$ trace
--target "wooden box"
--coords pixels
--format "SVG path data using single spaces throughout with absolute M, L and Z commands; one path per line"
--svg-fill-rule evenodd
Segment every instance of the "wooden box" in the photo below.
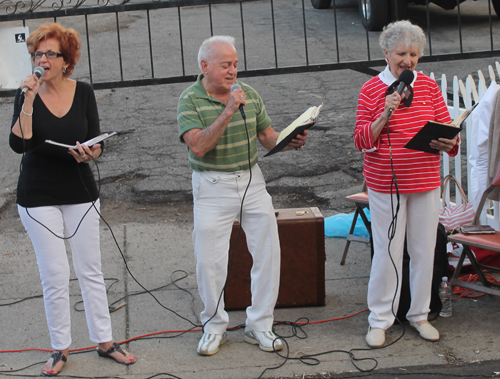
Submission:
M 320 306 L 325 305 L 325 252 L 324 219 L 318 208 L 307 208 L 285 209 L 276 210 L 281 250 L 281 264 L 279 296 L 276 307 Z M 242 230 L 235 250 L 231 272 L 225 291 L 225 310 L 242 310 L 251 304 L 250 277 L 252 258 L 247 247 L 245 234 Z M 230 249 L 233 249 L 234 243 L 240 227 L 239 223 L 235 221 L 231 237 Z M 231 266 L 231 257 L 228 265 Z

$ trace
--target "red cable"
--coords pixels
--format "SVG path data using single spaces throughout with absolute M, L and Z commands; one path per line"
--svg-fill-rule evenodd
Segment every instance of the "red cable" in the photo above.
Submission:
M 176 333 L 197 332 L 203 330 L 199 328 L 197 329 L 179 330 L 175 330 L 155 332 L 134 337 L 125 340 L 117 343 L 122 344 L 135 340 L 147 337 L 161 334 L 172 333 Z M 367 311 L 368 309 L 363 310 L 350 315 L 341 317 L 324 320 L 315 321 L 309 322 L 299 322 L 295 324 L 300 325 L 315 324 L 346 319 Z M 3 353 L 15 353 L 20 352 L 35 351 L 52 352 L 53 350 L 44 349 L 36 348 L 28 348 L 30 349 L 7 350 L 0 350 L 0 354 Z M 74 349 L 70 349 L 69 352 L 75 352 L 88 350 L 97 348 L 97 346 L 87 347 Z M 239 328 L 239 326 L 235 326 L 237 327 L 228 328 L 228 330 Z
M 457 284 L 454 289 L 453 294 L 458 294 L 459 296 L 455 298 L 452 298 L 452 300 L 456 300 L 462 297 L 473 298 L 477 298 L 485 295 L 485 293 L 482 293 L 474 295 L 477 291 L 461 287 Z M 475 283 L 479 278 L 477 274 L 466 274 L 461 276 L 457 279 L 470 283 Z M 496 283 L 500 282 L 487 272 L 487 271 L 483 271 L 486 278 L 489 282 Z
M 172 333 L 181 333 L 202 331 L 202 329 L 190 329 L 186 330 L 175 330 L 155 332 L 130 338 L 118 343 L 121 344 L 147 337 L 161 334 Z M 459 296 L 451 300 L 456 300 L 462 297 L 475 298 L 486 295 L 482 293 L 478 295 L 473 295 L 476 291 L 463 288 L 459 286 L 455 286 L 453 294 L 459 294 Z M 316 324 L 346 319 L 360 314 L 369 310 L 368 309 L 364 309 L 353 314 L 336 318 L 328 319 L 324 320 L 298 322 L 295 324 L 299 325 Z M 34 351 L 52 352 L 52 350 L 36 348 L 28 348 L 30 349 L 6 350 L 0 350 L 0 353 L 9 353 Z M 467 274 L 459 276 L 459 280 L 474 283 L 478 280 L 478 274 Z M 92 347 L 87 347 L 69 350 L 69 352 L 75 352 L 88 350 L 97 348 L 97 346 L 90 346 Z M 485 276 L 487 277 L 488 281 L 498 283 L 500 282 L 485 271 Z M 227 328 L 229 330 L 240 327 Z
M 295 323 L 298 325 L 315 324 L 333 321 L 341 320 L 349 318 L 355 316 L 364 312 L 368 311 L 368 308 L 365 309 L 350 315 L 341 317 L 324 320 L 315 321 L 309 322 L 301 322 Z

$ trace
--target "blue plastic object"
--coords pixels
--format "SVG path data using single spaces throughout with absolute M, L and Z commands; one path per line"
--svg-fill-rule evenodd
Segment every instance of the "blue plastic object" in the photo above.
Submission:
M 347 238 L 354 216 L 354 212 L 349 214 L 342 213 L 332 216 L 328 217 L 324 219 L 325 236 L 330 237 L 340 237 Z M 354 235 L 364 237 L 369 237 L 369 233 L 360 215 L 359 214 L 356 223 L 355 228 L 353 232 Z M 369 208 L 364 208 L 364 212 L 370 222 L 371 221 Z

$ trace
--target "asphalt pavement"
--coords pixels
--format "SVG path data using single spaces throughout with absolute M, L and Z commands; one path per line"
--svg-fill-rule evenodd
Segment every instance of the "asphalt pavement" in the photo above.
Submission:
M 121 135 L 109 140 L 104 157 L 98 161 L 104 219 L 113 220 L 109 224 L 101 223 L 101 238 L 103 271 L 109 287 L 108 300 L 116 310 L 111 313 L 115 338 L 138 357 L 137 364 L 122 366 L 100 358 L 92 351 L 72 354 L 60 377 L 181 378 L 274 378 L 409 377 L 494 377 L 500 370 L 499 301 L 492 296 L 453 300 L 453 315 L 448 318 L 438 317 L 431 322 L 441 333 L 441 341 L 433 343 L 422 340 L 412 328 L 395 325 L 387 332 L 387 340 L 394 343 L 382 349 L 367 349 L 364 338 L 367 330 L 366 293 L 370 266 L 369 245 L 352 242 L 345 266 L 339 265 L 346 239 L 325 237 L 326 260 L 325 267 L 326 306 L 279 308 L 275 310 L 275 320 L 284 322 L 276 327 L 277 333 L 286 337 L 288 350 L 280 354 L 266 353 L 243 341 L 243 329 L 236 328 L 246 320 L 244 311 L 231 311 L 228 341 L 213 357 L 197 356 L 196 346 L 202 334 L 196 326 L 202 305 L 198 295 L 191 238 L 190 177 L 185 146 L 179 143 L 175 118 L 177 99 L 186 84 L 96 91 L 103 131 L 117 130 Z M 362 155 L 354 150 L 352 141 L 357 95 L 360 87 L 371 76 L 349 70 L 245 79 L 263 96 L 275 128 L 280 130 L 311 105 L 325 104 L 316 128 L 311 130 L 305 149 L 277 154 L 266 159 L 260 149 L 260 164 L 277 208 L 319 207 L 325 217 L 354 210 L 343 197 L 360 189 L 362 178 Z M 50 353 L 33 349 L 51 349 L 44 313 L 38 270 L 32 246 L 15 212 L 14 196 L 20 158 L 9 149 L 7 136 L 12 112 L 12 98 L 0 98 L 0 116 L 6 132 L 0 142 L 0 247 L 0 302 L 1 306 L 0 371 L 23 377 L 40 375 L 42 365 Z M 417 68 L 427 73 L 456 75 L 462 80 L 481 69 L 485 74 L 496 59 L 483 59 L 419 64 Z M 70 288 L 72 305 L 72 350 L 93 346 L 89 340 L 77 282 L 71 281 Z M 155 298 L 143 292 L 143 287 L 153 291 Z M 316 359 L 298 359 L 305 355 Z

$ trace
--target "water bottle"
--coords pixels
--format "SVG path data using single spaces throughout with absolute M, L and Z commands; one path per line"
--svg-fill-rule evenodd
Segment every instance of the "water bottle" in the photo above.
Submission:
M 441 310 L 439 315 L 442 317 L 449 317 L 452 315 L 451 294 L 451 288 L 450 284 L 448 280 L 448 277 L 444 276 L 440 285 L 440 288 L 439 293 L 442 304 L 442 310 Z

